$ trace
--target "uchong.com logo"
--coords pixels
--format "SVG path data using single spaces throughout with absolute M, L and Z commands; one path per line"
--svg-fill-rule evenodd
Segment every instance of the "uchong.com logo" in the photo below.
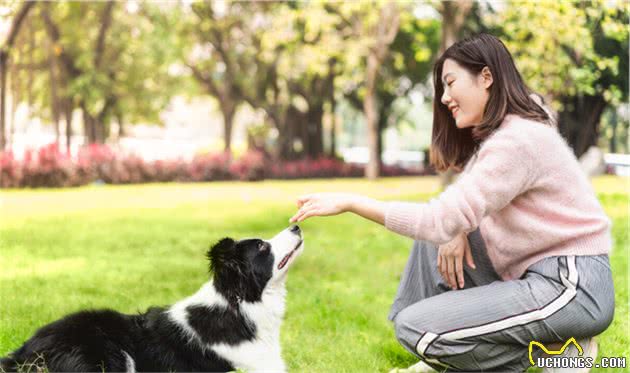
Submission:
M 540 368 L 563 368 L 567 369 L 592 368 L 626 368 L 626 357 L 602 357 L 599 362 L 595 362 L 594 358 L 590 356 L 584 356 L 584 351 L 581 345 L 572 337 L 564 343 L 564 345 L 558 350 L 550 350 L 540 342 L 532 340 L 529 344 L 528 354 L 531 365 Z M 534 359 L 533 352 L 534 345 L 544 352 L 543 356 Z M 571 348 L 572 344 L 577 351 L 577 355 L 566 350 Z

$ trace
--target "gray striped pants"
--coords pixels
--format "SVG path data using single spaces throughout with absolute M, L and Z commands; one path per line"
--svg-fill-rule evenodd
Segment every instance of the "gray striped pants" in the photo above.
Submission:
M 608 256 L 556 256 L 543 259 L 530 266 L 520 279 L 503 282 L 493 268 L 478 229 L 468 235 L 476 270 L 464 265 L 465 289 L 452 290 L 442 278 L 437 267 L 437 245 L 423 241 L 416 241 L 405 269 L 389 317 L 394 323 L 397 338 L 405 348 L 439 371 L 467 371 L 524 372 L 529 366 L 528 343 L 533 340 L 543 343 L 564 342 L 571 337 L 580 338 L 595 336 L 605 330 L 612 321 L 614 310 L 614 289 Z M 535 348 L 534 356 L 538 357 L 542 352 Z

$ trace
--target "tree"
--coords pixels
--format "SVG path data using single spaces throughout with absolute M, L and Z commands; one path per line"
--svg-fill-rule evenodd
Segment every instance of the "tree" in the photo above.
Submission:
M 72 113 L 77 108 L 83 112 L 84 132 L 87 142 L 104 142 L 110 134 L 111 123 L 116 122 L 121 130 L 124 122 L 159 122 L 159 113 L 177 91 L 179 77 L 171 73 L 172 64 L 177 60 L 180 44 L 171 31 L 174 23 L 179 21 L 176 15 L 165 16 L 173 5 L 141 3 L 135 8 L 110 1 L 103 3 L 40 3 L 29 17 L 28 34 L 33 37 L 22 40 L 23 48 L 18 48 L 15 53 L 14 80 L 18 81 L 25 77 L 28 82 L 27 96 L 15 91 L 14 99 L 26 101 L 36 114 L 45 119 L 51 119 L 57 128 L 60 116 L 65 116 L 67 143 L 69 148 L 72 132 Z M 15 84 L 16 89 L 23 89 L 20 84 Z
M 184 56 L 186 66 L 191 70 L 193 76 L 206 92 L 217 99 L 224 123 L 224 151 L 230 155 L 233 123 L 238 106 L 244 102 L 239 85 L 244 84 L 239 65 L 247 58 L 242 54 L 250 52 L 245 50 L 249 46 L 244 45 L 242 38 L 244 32 L 247 9 L 242 4 L 231 3 L 198 2 L 191 5 L 193 16 L 189 17 L 181 32 L 189 36 L 187 56 Z
M 334 58 L 328 44 L 321 22 L 312 22 L 308 15 L 318 11 L 325 18 L 321 4 L 273 3 L 208 3 L 195 3 L 192 7 L 194 14 L 185 33 L 195 35 L 189 42 L 189 50 L 187 64 L 195 78 L 206 92 L 217 99 L 224 119 L 225 149 L 229 149 L 232 123 L 236 109 L 243 102 L 254 108 L 263 110 L 278 133 L 278 157 L 288 159 L 302 156 L 317 157 L 323 154 L 322 131 L 323 104 L 333 92 L 331 87 L 335 72 Z M 310 56 L 306 59 L 295 59 L 296 56 Z M 296 142 L 301 144 L 301 149 L 294 146 Z
M 375 39 L 373 43 L 369 48 L 367 59 L 366 84 L 366 95 L 364 103 L 364 110 L 367 123 L 368 133 L 369 160 L 366 169 L 366 177 L 369 179 L 376 179 L 380 174 L 380 156 L 378 146 L 378 112 L 376 106 L 376 84 L 378 71 L 384 60 L 389 52 L 389 48 L 395 37 L 398 31 L 400 23 L 400 15 L 395 3 L 390 2 L 380 10 L 379 19 L 377 24 L 374 28 Z
M 401 111 L 399 107 L 409 107 L 409 105 L 396 105 L 405 101 L 409 101 L 409 93 L 415 89 L 427 90 L 427 78 L 431 73 L 433 59 L 437 53 L 440 41 L 440 24 L 438 20 L 430 18 L 417 19 L 411 12 L 401 12 L 401 22 L 399 30 L 390 48 L 389 56 L 384 61 L 379 71 L 380 78 L 377 85 L 376 92 L 379 111 L 378 116 L 378 147 L 379 163 L 383 150 L 383 132 L 389 126 L 397 123 L 406 115 L 406 111 Z M 357 85 L 351 85 L 351 89 L 347 90 L 344 95 L 356 110 L 361 111 L 363 107 L 363 81 L 359 81 Z
M 366 177 L 373 180 L 379 176 L 381 165 L 381 146 L 379 125 L 381 108 L 377 98 L 379 82 L 381 78 L 380 69 L 390 54 L 390 48 L 400 30 L 401 14 L 398 3 L 369 2 L 361 3 L 351 2 L 335 6 L 329 5 L 327 9 L 337 15 L 341 21 L 337 23 L 336 31 L 349 36 L 344 39 L 347 57 L 343 60 L 348 76 L 343 79 L 351 83 L 352 91 L 344 93 L 351 98 L 351 102 L 357 107 L 360 102 L 367 124 L 367 138 L 369 157 L 366 169 Z
M 327 106 L 331 117 L 334 109 L 336 77 L 341 73 L 340 66 L 344 48 L 343 37 L 337 31 L 337 26 L 340 21 L 338 15 L 328 9 L 326 4 L 316 3 L 292 3 L 274 8 L 266 15 L 267 27 L 257 34 L 256 43 L 260 52 L 253 61 L 257 71 L 268 74 L 257 79 L 255 84 L 244 87 L 243 92 L 250 105 L 261 108 L 268 114 L 278 131 L 278 154 L 285 159 L 304 157 L 316 158 L 324 155 L 323 140 L 323 118 Z
M 629 16 L 627 4 L 622 1 L 546 2 L 535 3 L 511 3 L 502 11 L 487 17 L 487 22 L 502 39 L 513 54 L 526 82 L 535 90 L 543 94 L 558 113 L 559 130 L 571 145 L 576 156 L 581 156 L 589 147 L 597 144 L 601 119 L 606 108 L 617 106 L 628 98 L 628 29 Z
M 468 0 L 462 1 L 445 1 L 437 3 L 436 7 L 442 18 L 442 34 L 439 53 L 441 55 L 453 44 L 459 40 L 467 17 L 473 7 L 473 2 Z M 451 168 L 440 174 L 440 180 L 443 190 L 447 186 L 452 183 L 456 171 Z M 434 100 L 440 100 L 440 97 L 434 97 Z
M 6 105 L 7 65 L 10 57 L 14 42 L 20 30 L 22 24 L 27 15 L 35 3 L 30 1 L 26 1 L 21 4 L 15 14 L 8 32 L 6 40 L 2 45 L 0 51 L 0 151 L 4 150 L 6 142 L 5 124 L 6 114 Z

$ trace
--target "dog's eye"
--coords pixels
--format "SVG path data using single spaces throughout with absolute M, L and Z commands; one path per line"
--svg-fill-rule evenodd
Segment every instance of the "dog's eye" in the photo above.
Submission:
M 264 251 L 269 249 L 269 245 L 266 243 L 262 241 L 258 244 L 258 247 L 259 251 Z

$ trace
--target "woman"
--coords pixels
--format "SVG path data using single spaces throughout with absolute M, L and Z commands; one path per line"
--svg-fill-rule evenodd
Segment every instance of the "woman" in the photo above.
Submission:
M 500 40 L 490 35 L 482 34 L 453 44 L 436 62 L 433 75 L 435 91 L 431 162 L 440 171 L 452 168 L 463 171 L 457 181 L 429 203 L 383 202 L 352 194 L 325 193 L 306 195 L 297 200 L 299 211 L 290 219 L 295 223 L 314 216 L 327 216 L 350 212 L 384 225 L 392 231 L 416 239 L 389 316 L 394 324 L 397 338 L 404 347 L 421 359 L 413 371 L 430 371 L 429 366 L 440 371 L 525 371 L 530 365 L 528 347 L 531 340 L 558 347 L 573 336 L 578 340 L 586 356 L 596 356 L 596 345 L 592 337 L 604 331 L 612 321 L 614 310 L 614 291 L 608 255 L 611 246 L 610 223 L 572 152 L 555 128 L 550 117 L 524 83 L 509 52 Z M 534 358 L 543 355 L 539 349 L 534 349 Z

